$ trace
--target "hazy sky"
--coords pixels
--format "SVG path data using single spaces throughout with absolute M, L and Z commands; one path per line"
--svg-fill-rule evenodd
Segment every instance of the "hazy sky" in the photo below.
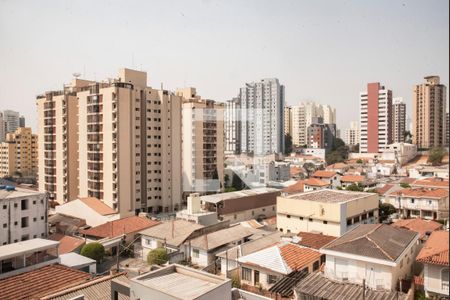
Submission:
M 313 100 L 337 107 L 338 128 L 346 128 L 351 120 L 358 120 L 358 96 L 368 82 L 379 81 L 394 91 L 394 97 L 403 96 L 407 103 L 409 113 L 413 84 L 422 82 L 425 75 L 440 75 L 444 85 L 449 83 L 449 0 L 405 1 L 339 1 L 335 0 L 323 1 L 187 1 L 34 1 L 0 0 L 0 110 L 9 109 L 17 110 L 26 116 L 28 124 L 36 129 L 35 96 L 47 90 L 58 89 L 70 81 L 74 72 L 84 73 L 84 78 L 101 80 L 110 77 L 115 77 L 120 67 L 132 67 L 148 71 L 149 86 L 159 87 L 162 82 L 167 89 L 193 85 L 203 97 L 221 101 L 234 97 L 243 83 L 276 76 L 286 87 L 286 100 L 290 105 L 305 100 Z

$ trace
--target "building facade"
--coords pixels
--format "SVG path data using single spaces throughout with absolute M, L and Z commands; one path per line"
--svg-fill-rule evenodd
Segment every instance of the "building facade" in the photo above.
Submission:
M 358 124 L 359 123 L 355 121 L 351 121 L 353 122 L 350 122 L 350 128 L 345 130 L 344 132 L 344 136 L 343 138 L 346 145 L 354 146 L 360 143 L 360 132 Z
M 394 98 L 393 101 L 392 113 L 393 121 L 392 130 L 393 128 L 393 135 L 392 135 L 394 144 L 395 143 L 400 143 L 405 142 L 406 120 L 406 105 L 403 100 L 403 98 Z
M 181 97 L 183 101 L 182 108 L 182 148 L 183 192 L 186 196 L 192 192 L 205 193 L 214 193 L 220 191 L 223 186 L 224 178 L 224 105 L 210 100 L 201 99 L 194 88 L 178 89 L 176 94 Z
M 239 98 L 234 98 L 225 102 L 224 121 L 225 149 L 225 153 L 230 154 L 240 154 L 240 141 L 241 137 L 240 106 Z
M 328 151 L 332 150 L 336 136 L 336 124 L 323 124 L 323 118 L 319 117 L 313 119 L 312 123 L 308 126 L 307 131 L 307 148 L 316 148 L 325 149 Z
M 39 124 L 39 190 L 48 192 L 50 199 L 63 203 L 81 197 L 96 197 L 124 216 L 140 211 L 155 213 L 176 210 L 180 207 L 181 197 L 181 114 L 182 98 L 166 90 L 157 90 L 147 86 L 147 72 L 124 69 L 120 69 L 118 78 L 102 82 L 98 82 L 76 79 L 62 90 L 49 92 L 37 97 Z
M 289 106 L 285 106 L 284 109 L 284 135 L 288 135 L 292 136 L 292 108 Z
M 3 113 L 4 128 L 4 134 L 10 133 L 15 131 L 20 125 L 20 121 L 19 112 L 14 111 L 10 110 L 4 110 Z
M 367 91 L 360 93 L 360 153 L 379 153 L 386 149 L 392 142 L 392 91 L 387 89 L 379 83 L 369 83 L 367 86 Z
M 417 145 L 420 148 L 429 148 L 437 146 L 442 146 L 445 144 L 446 124 L 446 86 L 440 83 L 440 76 L 425 76 L 426 83 L 415 85 L 413 89 L 413 99 L 412 103 L 413 121 L 413 143 Z
M 46 194 L 30 190 L 16 188 L 10 187 L 0 186 L 0 223 L 2 223 L 0 229 L 0 245 L 4 245 L 35 238 L 47 237 L 48 232 L 47 221 L 48 203 Z
M 8 133 L 4 142 L 0 144 L 0 177 L 8 176 L 12 176 L 16 174 L 19 174 L 23 176 L 36 176 L 38 170 L 37 151 L 37 135 L 31 133 L 31 128 L 25 128 L 19 127 L 12 133 Z
M 285 97 L 284 86 L 280 84 L 278 79 L 274 78 L 269 78 L 256 82 L 248 83 L 240 89 L 239 97 L 241 106 L 241 152 L 249 154 L 259 154 L 282 153 L 284 150 L 284 107 Z

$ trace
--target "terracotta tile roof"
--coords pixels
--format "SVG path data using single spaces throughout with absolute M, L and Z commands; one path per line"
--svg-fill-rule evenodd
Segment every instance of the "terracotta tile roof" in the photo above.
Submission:
M 321 249 L 323 249 L 363 256 L 391 261 L 395 261 L 418 235 L 417 233 L 409 230 L 384 224 L 361 224 L 354 228 Z
M 363 182 L 365 179 L 365 177 L 360 175 L 345 175 L 341 177 L 341 182 Z
M 442 180 L 435 178 L 428 178 L 430 179 L 417 180 L 415 181 L 410 185 L 415 186 L 425 187 L 448 188 L 449 186 L 449 181 L 447 180 Z
M 58 251 L 59 255 L 75 251 L 77 249 L 86 243 L 83 239 L 82 239 L 71 236 L 66 235 L 59 233 L 54 233 L 47 238 L 50 240 L 57 241 L 61 242 L 60 243 L 58 247 Z
M 323 181 L 319 179 L 315 178 L 309 178 L 304 181 L 304 185 L 313 186 L 318 186 L 322 187 L 325 186 L 329 186 L 330 184 Z
M 287 187 L 282 190 L 283 193 L 291 194 L 295 193 L 299 193 L 304 192 L 304 182 L 303 180 L 299 180 L 294 184 Z
M 426 242 L 424 246 L 419 253 L 416 259 L 419 262 L 432 264 L 439 265 L 449 266 L 449 231 L 434 231 L 431 235 Z
M 444 189 L 437 189 L 417 188 L 405 188 L 395 193 L 396 195 L 401 196 L 411 197 L 430 198 L 436 198 L 440 199 L 443 198 L 448 197 L 449 193 L 449 191 Z
M 405 219 L 399 220 L 392 224 L 391 225 L 395 227 L 399 227 L 414 231 L 419 233 L 420 234 L 420 238 L 423 238 L 427 232 L 432 232 L 440 229 L 443 225 L 437 222 L 430 220 L 426 220 L 418 218 L 413 218 L 415 219 Z
M 116 214 L 117 212 L 113 209 L 104 203 L 100 200 L 94 197 L 87 197 L 85 198 L 80 198 L 79 200 L 101 215 L 105 215 Z
M 406 183 L 410 184 L 416 181 L 416 179 L 408 177 L 404 178 L 403 177 L 400 181 L 400 183 Z
M 85 230 L 79 232 L 88 236 L 92 236 L 100 238 L 104 238 L 108 237 L 110 238 L 119 236 L 123 234 L 128 234 L 137 232 L 156 225 L 160 224 L 160 222 L 148 219 L 149 218 L 134 216 L 123 218 L 117 220 L 111 221 L 101 225 Z
M 317 171 L 311 176 L 316 177 L 330 178 L 336 175 L 337 173 L 333 171 L 327 171 L 319 170 Z
M 277 223 L 277 217 L 275 216 L 268 218 L 264 220 L 265 223 L 269 225 L 276 225 Z
M 307 248 L 303 248 L 293 244 L 287 244 L 279 247 L 281 256 L 285 262 L 291 270 L 299 270 L 303 268 L 313 262 L 317 260 L 321 257 L 321 253 L 317 251 Z
M 0 296 L 2 300 L 33 299 L 37 299 L 61 289 L 86 282 L 91 278 L 90 274 L 77 270 L 72 269 L 61 265 L 56 264 L 43 267 L 27 272 L 0 280 Z
M 296 175 L 300 173 L 303 173 L 304 171 L 304 169 L 296 166 L 292 166 L 294 167 L 290 167 L 290 175 Z
M 379 195 L 383 195 L 392 188 L 395 186 L 392 184 L 385 184 L 383 187 L 379 188 L 376 189 L 376 191 Z
M 315 249 L 319 249 L 329 243 L 336 239 L 337 238 L 332 236 L 326 235 L 307 232 L 299 232 L 297 236 L 301 237 L 301 241 L 298 243 L 302 246 Z
M 341 169 L 349 167 L 347 164 L 343 163 L 337 163 L 330 165 L 325 168 L 327 169 Z

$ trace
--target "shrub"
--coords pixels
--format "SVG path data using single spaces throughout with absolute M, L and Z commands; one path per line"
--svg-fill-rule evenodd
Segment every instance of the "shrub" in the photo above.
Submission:
M 151 264 L 161 265 L 167 262 L 169 258 L 168 259 L 168 255 L 165 249 L 163 248 L 158 248 L 153 250 L 152 250 L 148 253 L 147 258 L 147 260 L 148 264 L 153 265 Z
M 84 256 L 95 260 L 98 262 L 102 260 L 105 255 L 105 249 L 103 245 L 97 242 L 93 242 L 93 243 L 86 244 L 81 250 L 80 254 Z
M 410 188 L 411 186 L 407 183 L 400 183 L 400 186 L 403 188 Z
M 434 147 L 429 151 L 428 162 L 429 164 L 430 162 L 433 166 L 437 166 L 440 165 L 446 153 L 446 151 L 444 148 L 440 147 Z

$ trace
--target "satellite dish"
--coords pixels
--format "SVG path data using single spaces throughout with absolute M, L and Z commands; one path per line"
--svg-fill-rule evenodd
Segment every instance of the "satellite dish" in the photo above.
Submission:
M 77 72 L 76 72 L 72 74 L 75 78 L 77 78 L 81 76 L 81 74 Z

